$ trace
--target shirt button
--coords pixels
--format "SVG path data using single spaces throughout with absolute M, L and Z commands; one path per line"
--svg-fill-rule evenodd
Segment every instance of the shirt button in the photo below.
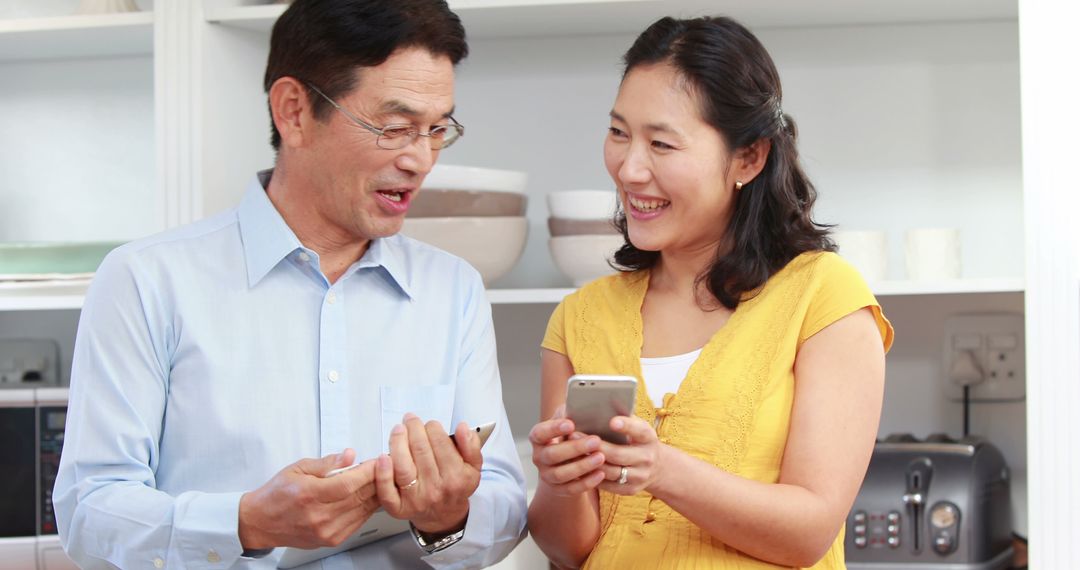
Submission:
M 645 522 L 653 522 L 656 518 L 654 513 L 650 511 L 650 512 L 647 513 L 645 520 Z
M 327 302 L 330 304 L 334 304 L 336 301 L 336 295 L 334 292 L 330 292 L 327 297 Z
M 311 258 L 310 259 L 310 255 L 303 251 L 298 254 L 298 258 L 302 261 L 305 262 L 309 262 Z
M 164 560 L 159 557 L 153 560 L 153 564 L 155 568 L 160 569 L 164 567 Z
M 328 379 L 330 382 L 334 382 L 338 381 L 339 377 L 339 373 L 335 370 L 330 370 L 327 375 Z
M 206 558 L 208 562 L 213 563 L 217 563 L 221 561 L 221 557 L 214 550 L 210 550 L 208 553 Z

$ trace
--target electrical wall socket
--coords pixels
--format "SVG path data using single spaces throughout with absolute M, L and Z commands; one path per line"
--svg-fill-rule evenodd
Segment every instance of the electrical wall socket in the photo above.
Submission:
M 944 372 L 943 377 L 945 394 L 951 399 L 960 400 L 963 396 L 963 384 L 971 384 L 970 395 L 972 401 L 1007 401 L 1024 400 L 1026 391 L 1025 370 L 1025 340 L 1024 317 L 1022 313 L 987 313 L 955 315 L 946 318 L 943 350 Z

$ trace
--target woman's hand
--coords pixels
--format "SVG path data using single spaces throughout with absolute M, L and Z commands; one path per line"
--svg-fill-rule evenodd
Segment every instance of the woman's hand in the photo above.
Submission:
M 616 494 L 631 496 L 645 490 L 650 490 L 660 477 L 663 466 L 660 456 L 670 448 L 660 442 L 654 429 L 645 420 L 635 417 L 618 416 L 611 419 L 610 426 L 614 431 L 628 436 L 630 442 L 623 445 L 601 442 L 600 453 L 607 459 L 602 468 L 605 475 L 604 480 L 599 484 L 600 489 Z
M 532 460 L 538 469 L 540 481 L 548 486 L 553 494 L 566 497 L 578 495 L 594 489 L 605 479 L 605 473 L 601 469 L 605 461 L 605 455 L 599 452 L 601 441 L 598 436 L 590 436 L 574 431 L 574 425 L 572 421 L 563 417 L 563 408 L 559 407 L 552 419 L 538 423 L 530 430 L 529 439 L 533 449 Z

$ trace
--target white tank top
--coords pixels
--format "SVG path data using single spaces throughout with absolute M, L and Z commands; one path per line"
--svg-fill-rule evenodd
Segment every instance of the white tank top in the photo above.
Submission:
M 641 367 L 648 394 L 656 406 L 662 406 L 665 393 L 675 393 L 678 389 L 693 363 L 701 353 L 702 348 L 692 352 L 679 355 L 653 358 L 641 358 Z

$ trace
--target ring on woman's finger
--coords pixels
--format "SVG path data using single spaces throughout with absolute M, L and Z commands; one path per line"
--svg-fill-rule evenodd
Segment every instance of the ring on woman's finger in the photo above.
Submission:
M 403 486 L 398 486 L 399 490 L 404 490 L 409 489 L 417 485 L 419 480 L 415 477 L 412 481 L 407 484 Z
M 620 475 L 618 480 L 618 484 L 626 484 L 628 477 L 628 471 L 629 473 L 628 467 L 624 466 L 620 470 Z

